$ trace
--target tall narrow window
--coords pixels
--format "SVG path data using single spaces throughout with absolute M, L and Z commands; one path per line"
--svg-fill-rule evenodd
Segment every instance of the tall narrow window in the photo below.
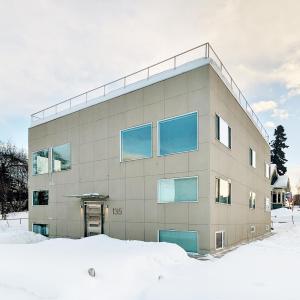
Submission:
M 145 158 L 150 158 L 152 155 L 152 123 L 124 130 L 122 130 L 120 134 L 121 142 L 121 161 L 127 161 Z
M 44 191 L 33 191 L 33 205 L 48 205 L 48 201 L 49 195 L 47 190 L 42 190 Z
M 255 209 L 256 194 L 254 192 L 250 192 L 249 201 L 249 208 L 251 209 Z
M 231 182 L 229 181 L 218 178 L 216 178 L 216 202 L 218 203 L 231 204 Z
M 270 179 L 270 165 L 267 163 L 265 163 L 265 177 L 269 179 Z
M 225 239 L 225 235 L 224 231 L 220 231 L 215 233 L 215 246 L 216 250 L 223 249 L 224 247 L 225 241 L 224 243 Z
M 254 168 L 256 168 L 256 153 L 251 147 L 249 150 L 249 159 L 250 165 Z
M 190 253 L 197 253 L 198 251 L 198 236 L 197 232 L 193 231 L 186 231 L 166 230 L 159 230 L 159 242 L 164 242 L 173 243 L 178 245 L 184 249 L 186 251 Z
M 65 145 L 60 145 L 52 148 L 52 167 L 54 172 L 56 172 L 68 170 L 71 168 L 71 155 L 70 144 L 63 144 Z
M 49 229 L 48 225 L 44 224 L 33 224 L 33 227 L 32 225 L 33 232 L 43 235 L 48 237 L 49 235 Z
M 158 182 L 158 199 L 159 203 L 178 202 L 194 202 L 198 201 L 198 177 L 184 177 L 186 178 L 164 179 L 160 179 Z
M 32 169 L 33 175 L 44 174 L 48 173 L 49 171 L 49 151 L 48 149 L 44 149 L 33 153 L 32 156 Z
M 270 198 L 266 197 L 265 200 L 265 210 L 266 212 L 270 212 L 271 210 L 271 203 Z
M 166 119 L 158 122 L 158 155 L 162 156 L 171 154 L 184 152 L 193 151 L 198 149 L 198 113 L 196 112 L 191 113 L 172 118 Z
M 220 142 L 226 146 L 226 147 L 231 148 L 231 129 L 225 121 L 218 115 L 216 115 L 216 137 Z

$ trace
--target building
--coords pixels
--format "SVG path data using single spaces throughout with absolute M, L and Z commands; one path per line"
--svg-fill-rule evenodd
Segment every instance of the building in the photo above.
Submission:
M 272 200 L 272 209 L 280 208 L 281 207 L 286 206 L 286 201 L 288 201 L 288 206 L 290 206 L 290 203 L 292 199 L 290 182 L 289 178 L 287 174 L 281 175 L 278 174 L 276 164 L 271 164 L 271 182 L 272 190 L 271 194 Z
M 82 94 L 34 114 L 29 132 L 30 174 L 29 184 L 32 197 L 29 213 L 29 225 L 31 230 L 53 237 L 67 237 L 76 238 L 103 233 L 115 238 L 149 241 L 163 241 L 177 243 L 190 253 L 201 253 L 214 252 L 266 234 L 270 229 L 270 151 L 266 132 L 230 75 L 209 44 L 207 43 L 111 83 Z

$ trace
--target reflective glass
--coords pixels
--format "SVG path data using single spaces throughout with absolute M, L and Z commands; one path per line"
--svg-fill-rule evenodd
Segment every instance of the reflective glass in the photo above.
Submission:
M 44 224 L 33 224 L 33 232 L 46 236 L 50 235 L 49 234 L 48 225 Z
M 231 184 L 229 181 L 218 178 L 216 178 L 216 202 L 228 204 L 231 204 Z
M 249 203 L 249 208 L 254 209 L 255 209 L 255 205 L 256 195 L 254 192 L 250 192 Z
M 231 129 L 228 125 L 220 116 L 216 115 L 216 124 L 217 128 L 216 133 L 216 137 L 220 142 L 226 146 L 226 147 L 231 148 Z
M 191 231 L 184 231 L 164 230 L 159 230 L 159 242 L 165 242 L 172 243 L 176 244 L 181 247 L 186 251 L 192 253 L 196 253 L 198 252 L 197 247 L 198 243 L 197 232 Z
M 186 115 L 180 116 L 165 120 L 160 121 L 158 124 L 159 147 L 158 152 L 159 155 L 165 155 L 196 150 L 198 149 L 198 113 L 194 112 Z
M 159 202 L 163 203 L 174 202 L 193 202 L 198 201 L 198 177 L 190 177 L 188 178 L 165 179 L 160 179 L 158 188 L 159 192 Z
M 33 205 L 48 205 L 48 191 L 44 190 L 46 191 L 33 191 Z
M 48 149 L 44 149 L 33 153 L 32 156 L 32 163 L 33 175 L 49 173 L 49 161 L 48 156 L 49 158 L 49 153 Z
M 69 170 L 71 167 L 71 155 L 70 144 L 65 144 L 63 145 L 57 146 L 52 148 L 52 162 L 53 172 L 57 172 L 65 170 Z
M 152 156 L 152 125 L 150 124 L 145 125 L 121 131 L 121 160 L 124 161 L 134 160 L 144 158 L 148 158 Z

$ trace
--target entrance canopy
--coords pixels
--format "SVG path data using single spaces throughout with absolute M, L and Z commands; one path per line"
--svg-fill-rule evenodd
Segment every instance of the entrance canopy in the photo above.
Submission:
M 86 194 L 76 195 L 70 195 L 65 197 L 76 198 L 81 199 L 81 206 L 83 206 L 89 204 L 104 204 L 104 202 L 106 202 L 109 197 L 108 195 L 102 195 L 98 193 L 84 193 Z

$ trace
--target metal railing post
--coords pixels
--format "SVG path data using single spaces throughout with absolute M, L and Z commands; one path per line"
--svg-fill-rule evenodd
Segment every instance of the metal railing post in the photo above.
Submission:
M 150 72 L 150 68 L 148 66 L 147 71 L 147 79 L 149 79 Z
M 126 86 L 126 75 L 124 78 L 124 89 Z
M 174 69 L 176 69 L 176 56 L 174 56 Z

